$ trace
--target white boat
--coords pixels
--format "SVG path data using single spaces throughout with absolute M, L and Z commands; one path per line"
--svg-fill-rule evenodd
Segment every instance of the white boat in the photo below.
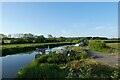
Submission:
M 39 54 L 49 54 L 53 52 L 49 49 L 49 47 L 48 45 L 48 49 L 42 49 L 36 48 L 36 50 L 38 53 Z
M 45 54 L 49 54 L 53 52 L 52 51 L 47 49 L 46 51 L 45 49 Z
M 75 44 L 75 46 L 79 46 L 79 44 Z

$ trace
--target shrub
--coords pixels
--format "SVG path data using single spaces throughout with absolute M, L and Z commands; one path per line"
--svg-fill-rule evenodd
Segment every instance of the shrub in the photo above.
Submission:
M 116 79 L 120 76 L 118 76 L 119 74 L 120 73 L 116 70 L 112 72 L 111 78 Z
M 89 49 L 96 50 L 96 51 L 106 48 L 106 46 L 105 42 L 97 41 L 90 41 L 89 44 Z
M 75 71 L 77 70 L 71 68 L 70 67 L 69 72 L 66 78 L 90 78 L 91 76 L 91 71 L 92 69 L 90 65 L 85 64 L 83 65 L 82 66 L 79 70 Z
M 80 71 L 79 78 L 90 78 L 91 74 L 91 70 L 92 70 L 91 66 L 87 64 L 85 64 L 81 67 L 83 68 L 80 68 Z
M 42 55 L 36 59 L 38 62 L 39 63 L 46 63 L 47 62 L 47 58 L 51 55 L 45 54 L 43 55 Z
M 67 64 L 68 68 L 70 68 L 71 69 L 68 74 L 67 78 L 118 78 L 119 76 L 118 77 L 119 73 L 118 68 L 113 67 L 99 63 L 91 59 L 85 59 L 77 61 L 76 60 L 71 62 Z
M 118 50 L 113 49 L 105 45 L 107 44 L 103 41 L 90 41 L 89 44 L 89 46 L 88 46 L 90 50 L 99 51 L 99 52 L 108 53 L 118 53 Z
M 24 67 L 26 68 L 22 68 L 19 72 L 17 76 L 17 78 L 39 78 L 41 80 L 46 80 L 51 79 L 56 80 L 57 79 L 61 79 L 65 78 L 66 74 L 67 76 L 67 71 L 65 70 L 60 69 L 58 65 L 52 64 L 42 64 L 38 65 L 35 65 L 31 67 L 29 66 L 31 65 Z

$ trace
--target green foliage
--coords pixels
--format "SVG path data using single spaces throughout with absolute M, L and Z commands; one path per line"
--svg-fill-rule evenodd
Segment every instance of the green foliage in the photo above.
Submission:
M 75 60 L 78 60 L 83 59 L 88 57 L 86 52 L 82 52 L 84 53 L 79 53 L 75 54 L 74 58 L 75 56 Z
M 65 48 L 68 50 L 73 50 L 75 54 L 74 55 L 75 60 L 79 60 L 85 58 L 89 57 L 88 56 L 87 54 L 83 49 L 83 47 L 79 47 L 71 46 L 66 46 Z
M 14 44 L 2 45 L 2 52 L 3 54 L 2 55 L 4 56 L 8 54 L 13 54 L 18 53 L 31 51 L 36 49 L 37 48 L 47 48 L 49 44 L 50 48 L 62 45 L 68 45 L 73 43 L 67 42 L 56 42 L 58 43 L 54 42 L 56 43 L 42 43 L 38 44 L 40 43 L 31 44 L 33 43 L 29 44 Z
M 71 41 L 74 43 L 78 43 L 82 40 L 75 40 Z
M 48 58 L 50 55 L 44 54 L 46 55 L 42 55 L 38 58 L 37 59 L 38 62 L 41 63 L 46 63 Z
M 83 59 L 81 60 L 76 60 L 68 63 L 64 65 L 58 64 L 60 65 L 56 64 L 43 63 L 39 63 L 37 62 L 39 61 L 35 60 L 31 63 L 25 67 L 21 69 L 18 73 L 17 78 L 38 78 L 42 80 L 46 80 L 47 78 L 47 80 L 52 79 L 54 80 L 58 79 L 62 80 L 60 79 L 65 79 L 65 78 L 69 80 L 70 79 L 83 78 L 87 79 L 85 78 L 106 78 L 104 79 L 110 78 L 118 80 L 117 79 L 119 76 L 118 72 L 118 68 L 109 66 L 108 65 L 104 65 L 97 62 L 91 59 Z M 60 68 L 60 67 L 64 67 L 65 68 Z
M 60 79 L 64 78 L 67 74 L 66 75 L 67 71 L 65 70 L 60 69 L 58 65 L 52 64 L 38 64 L 40 65 L 35 65 L 33 66 L 29 65 L 24 68 L 22 68 L 19 72 L 17 76 L 17 78 L 39 78 L 41 80 L 45 80 L 54 79 L 52 80 Z
M 48 63 L 59 64 L 63 64 L 68 62 L 68 57 L 61 54 L 48 54 L 50 55 L 44 54 L 46 55 L 43 55 L 38 58 L 37 59 L 38 62 L 41 63 Z
M 91 76 L 91 71 L 92 69 L 90 65 L 85 64 L 77 71 L 71 68 L 70 67 L 69 72 L 66 78 L 90 78 Z
M 66 78 L 75 78 L 76 74 L 75 74 L 73 69 L 71 68 L 70 67 L 69 72 Z
M 103 41 L 90 41 L 89 44 L 89 46 L 88 46 L 90 50 L 92 50 L 105 53 L 118 53 L 119 50 L 113 49 L 107 46 L 105 42 Z
M 90 41 L 89 44 L 89 49 L 96 50 L 96 51 L 99 50 L 106 48 L 106 46 L 105 42 L 95 41 Z
M 80 73 L 82 74 L 79 74 L 79 78 L 90 78 L 91 76 L 91 71 L 92 69 L 90 65 L 86 64 L 85 63 L 82 67 L 81 69 L 80 67 Z
M 86 52 L 85 52 L 81 50 L 81 53 L 80 51 L 78 52 L 74 52 L 74 54 L 70 56 L 68 56 L 65 54 L 58 53 L 60 54 L 53 53 L 48 55 L 49 54 L 45 54 L 40 56 L 36 59 L 39 63 L 50 63 L 54 64 L 52 63 L 57 64 L 65 64 L 73 60 L 78 60 L 83 59 L 88 57 Z
M 112 72 L 111 78 L 116 79 L 120 76 L 118 76 L 119 74 L 120 73 L 116 70 Z
M 44 54 L 46 55 L 41 55 L 41 56 L 37 58 L 37 61 L 40 63 L 48 63 L 61 64 L 59 63 L 63 64 L 67 62 L 67 59 L 68 57 L 61 54 L 56 54 L 52 53 L 54 54 L 48 54 L 50 55 Z
M 91 59 L 82 59 L 84 60 L 77 61 L 73 61 L 67 64 L 67 65 L 70 69 L 68 74 L 67 77 L 68 78 L 115 78 L 115 79 L 119 77 L 118 74 L 119 76 L 118 72 L 118 68 L 113 67 L 99 63 Z
M 120 48 L 120 43 L 106 43 L 106 45 L 112 48 L 118 48 L 116 49 Z

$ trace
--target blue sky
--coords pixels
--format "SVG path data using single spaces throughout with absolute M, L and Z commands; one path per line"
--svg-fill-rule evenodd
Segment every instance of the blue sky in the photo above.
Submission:
M 46 35 L 50 34 L 54 36 L 77 37 L 76 36 L 82 37 L 85 36 L 92 36 L 111 37 L 118 37 L 118 3 L 116 2 L 57 2 L 33 2 L 19 2 L 9 3 L 11 2 L 5 3 L 5 1 L 2 5 L 2 30 L 1 32 L 5 34 L 22 33 L 31 33 L 39 35 L 43 35 L 48 36 Z

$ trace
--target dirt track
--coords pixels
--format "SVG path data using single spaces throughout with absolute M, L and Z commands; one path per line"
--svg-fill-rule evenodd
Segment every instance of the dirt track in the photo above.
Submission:
M 120 54 L 106 54 L 98 52 L 94 52 L 86 49 L 85 51 L 88 53 L 88 56 L 99 62 L 110 65 L 115 65 L 118 64 L 116 65 L 120 64 Z

